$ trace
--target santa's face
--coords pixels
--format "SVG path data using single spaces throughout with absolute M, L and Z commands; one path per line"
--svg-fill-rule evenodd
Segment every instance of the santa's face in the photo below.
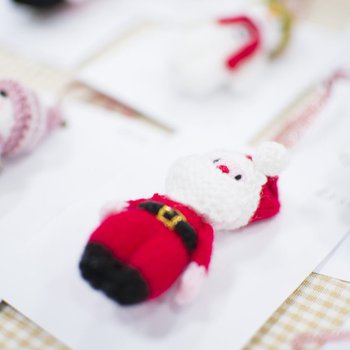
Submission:
M 0 144 L 6 141 L 10 135 L 11 132 L 15 122 L 14 113 L 14 108 L 13 103 L 9 96 L 7 90 L 1 87 L 0 88 Z
M 192 207 L 205 217 L 209 222 L 219 229 L 225 229 L 229 230 L 238 228 L 247 224 L 258 206 L 262 185 L 267 181 L 266 176 L 256 169 L 253 161 L 241 153 L 217 152 L 211 154 L 199 156 L 192 156 L 181 159 L 175 163 L 169 174 L 167 181 L 167 193 L 174 199 Z

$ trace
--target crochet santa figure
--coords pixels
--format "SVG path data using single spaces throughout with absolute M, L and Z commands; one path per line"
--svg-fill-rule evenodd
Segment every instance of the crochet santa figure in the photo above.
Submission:
M 43 107 L 38 98 L 32 91 L 28 89 L 18 82 L 10 80 L 4 80 L 0 82 L 0 166 L 1 161 L 20 156 L 29 152 L 49 133 L 58 126 L 64 124 L 60 112 L 57 107 L 47 109 Z
M 123 305 L 135 304 L 158 297 L 172 286 L 176 280 L 180 278 L 176 296 L 177 303 L 187 303 L 195 298 L 208 271 L 211 258 L 213 241 L 213 230 L 233 230 L 257 221 L 273 217 L 280 211 L 277 183 L 279 174 L 285 163 L 286 153 L 284 147 L 277 143 L 269 142 L 261 145 L 253 156 L 232 152 L 221 152 L 209 155 L 191 156 L 178 160 L 170 170 L 166 183 L 166 195 L 155 194 L 151 198 L 134 200 L 119 204 L 106 214 L 102 222 L 92 234 L 81 258 L 80 269 L 82 275 L 93 287 L 102 291 L 109 297 Z
M 175 85 L 183 92 L 193 95 L 202 95 L 209 94 L 221 88 L 229 88 L 238 93 L 250 91 L 266 68 L 270 59 L 279 56 L 287 46 L 291 30 L 291 17 L 285 8 L 271 1 L 271 6 L 267 7 L 257 8 L 251 11 L 245 11 L 240 14 L 205 22 L 194 26 L 186 32 L 172 57 L 172 74 Z

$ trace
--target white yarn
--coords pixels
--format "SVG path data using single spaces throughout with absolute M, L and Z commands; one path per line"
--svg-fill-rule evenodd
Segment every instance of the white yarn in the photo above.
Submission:
M 225 60 L 235 48 L 240 46 L 239 38 L 235 39 L 231 32 L 232 28 L 222 27 L 218 25 L 213 21 L 209 21 L 194 27 L 186 31 L 179 44 L 173 57 L 172 62 L 173 70 L 172 79 L 178 89 L 188 94 L 195 95 L 203 95 L 211 93 L 225 84 L 229 79 L 229 73 L 225 66 Z
M 248 10 L 247 9 L 247 14 L 255 21 L 259 28 L 261 33 L 262 41 L 262 48 L 266 56 L 275 48 L 279 41 L 281 36 L 282 30 L 281 25 L 281 21 L 279 17 L 272 14 L 270 10 L 267 5 L 261 4 L 257 4 Z
M 262 49 L 255 53 L 255 55 L 240 65 L 237 70 L 229 71 L 224 64 L 230 55 L 244 46 L 247 41 L 247 30 L 240 24 L 223 26 L 214 21 L 208 21 L 195 26 L 185 32 L 180 43 L 172 55 L 173 71 L 173 81 L 180 91 L 192 95 L 206 95 L 214 92 L 219 89 L 229 87 L 233 92 L 246 93 L 252 89 L 268 64 L 268 55 L 272 48 L 276 46 L 281 34 L 279 19 L 270 15 L 266 6 L 256 6 L 251 9 L 246 8 L 236 14 L 245 14 L 255 21 L 261 32 L 262 42 Z
M 254 159 L 257 168 L 263 173 L 268 176 L 275 176 L 279 175 L 286 165 L 288 160 L 286 148 L 282 145 L 276 142 L 264 142 L 257 148 Z
M 17 144 L 5 157 L 10 158 L 26 154 L 32 151 L 50 130 L 48 128 L 49 119 L 51 116 L 46 108 L 41 104 L 34 92 L 22 86 L 15 82 L 9 83 L 4 82 L 3 84 L 10 84 L 12 87 L 17 85 L 16 90 L 13 92 L 14 96 L 9 95 L 5 97 L 0 94 L 0 142 L 0 150 L 2 155 L 4 145 L 8 142 L 11 137 L 13 132 L 20 130 L 19 140 L 16 140 Z M 28 120 L 23 121 L 23 118 L 28 118 Z M 7 87 L 4 87 L 4 91 L 6 92 Z
M 0 95 L 0 134 L 2 139 L 5 140 L 9 137 L 15 122 L 14 113 L 13 103 L 12 102 L 8 97 L 4 97 Z
M 181 277 L 180 282 L 177 289 L 175 297 L 175 302 L 179 305 L 186 305 L 190 303 L 197 297 L 199 293 L 206 276 L 206 271 L 204 266 L 201 266 L 194 262 L 191 262 L 188 266 L 185 271 Z
M 175 200 L 183 203 L 193 208 L 207 219 L 217 229 L 232 230 L 238 228 L 247 224 L 257 208 L 260 200 L 260 192 L 263 184 L 268 180 L 260 171 L 255 168 L 254 163 L 243 154 L 237 153 L 220 152 L 211 155 L 191 156 L 178 160 L 170 170 L 169 174 L 166 181 L 166 191 L 169 196 Z M 229 174 L 223 173 L 216 167 L 219 165 L 226 165 L 230 170 Z M 242 179 L 238 181 L 235 178 L 236 175 L 242 175 Z M 216 159 L 221 159 L 216 163 L 212 162 Z
M 260 52 L 250 59 L 246 64 L 242 64 L 238 69 L 231 72 L 229 79 L 227 83 L 230 91 L 235 94 L 239 96 L 243 96 L 247 94 L 252 91 L 256 85 L 258 80 L 260 76 L 262 76 L 266 68 L 267 63 L 268 64 L 266 55 L 265 55 Z
M 47 114 L 45 109 L 37 99 L 37 98 L 31 90 L 27 89 L 26 88 L 26 92 L 30 106 L 31 114 L 31 120 L 25 133 L 21 142 L 21 146 L 16 154 L 17 155 L 22 154 L 26 154 L 32 151 L 40 142 L 43 138 L 46 132 L 47 120 Z

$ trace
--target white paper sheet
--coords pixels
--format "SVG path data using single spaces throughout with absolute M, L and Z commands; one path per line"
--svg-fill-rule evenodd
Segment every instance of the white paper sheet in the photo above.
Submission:
M 345 281 L 350 282 L 350 273 L 349 269 L 350 263 L 350 233 L 348 233 L 346 237 L 337 247 L 325 260 L 316 270 L 316 272 L 335 278 Z
M 267 68 L 262 79 L 258 81 L 250 93 L 243 96 L 236 96 L 230 91 L 219 91 L 210 96 L 200 97 L 186 96 L 175 87 L 170 78 L 171 72 L 170 64 L 176 42 L 179 38 L 179 27 L 170 23 L 152 27 L 126 41 L 111 53 L 96 61 L 81 72 L 80 79 L 107 94 L 133 107 L 148 116 L 178 130 L 184 129 L 190 126 L 214 125 L 218 123 L 233 126 L 237 124 L 246 126 L 241 130 L 244 138 L 251 129 L 258 130 L 297 96 L 304 89 L 329 73 L 337 62 L 342 43 L 340 34 L 330 33 L 308 24 L 299 24 L 296 28 L 290 48 L 284 56 L 270 64 Z M 253 115 L 258 111 L 259 116 Z
M 15 224 L 19 231 L 6 236 L 5 244 L 0 245 L 0 270 L 3 297 L 30 318 L 73 348 L 78 350 L 113 349 L 213 349 L 240 349 L 271 314 L 295 289 L 342 237 L 350 221 L 341 216 L 337 206 L 319 196 L 318 190 L 332 171 L 333 163 L 333 152 L 337 147 L 337 131 L 331 129 L 326 137 L 296 152 L 289 168 L 281 178 L 280 184 L 283 207 L 281 214 L 274 219 L 231 233 L 217 233 L 210 274 L 198 299 L 193 305 L 178 309 L 171 303 L 171 292 L 154 302 L 131 308 L 121 308 L 101 294 L 93 290 L 80 278 L 77 266 L 81 252 L 92 229 L 98 222 L 98 212 L 104 201 L 142 197 L 163 189 L 163 183 L 168 164 L 179 155 L 215 146 L 228 145 L 228 140 L 223 133 L 213 133 L 209 139 L 202 135 L 195 144 L 192 139 L 196 134 L 183 135 L 166 144 L 158 139 L 158 147 L 130 147 L 130 134 L 126 126 L 127 138 L 120 138 L 120 127 L 114 126 L 114 120 L 101 120 L 77 108 L 71 118 L 72 127 L 65 136 L 58 134 L 30 162 L 22 163 L 6 170 L 1 182 L 1 191 L 7 194 L 0 207 L 4 211 L 8 207 L 7 218 L 14 210 L 22 215 L 14 215 L 6 226 L 9 230 Z M 348 119 L 340 117 L 339 125 L 343 130 Z M 45 215 L 46 208 L 52 207 L 52 215 Z
M 342 82 L 335 91 L 331 99 L 331 103 L 327 107 L 327 113 L 335 116 L 340 114 L 343 128 L 339 127 L 339 120 L 329 119 L 329 122 L 319 123 L 319 127 L 314 128 L 308 138 L 307 143 L 303 143 L 300 147 L 307 147 L 317 139 L 318 135 L 333 132 L 337 128 L 337 147 L 333 147 L 328 150 L 330 156 L 333 151 L 334 154 L 332 172 L 321 172 L 319 176 L 324 178 L 324 185 L 319 187 L 317 191 L 319 198 L 325 201 L 328 201 L 339 209 L 339 215 L 344 218 L 349 217 L 350 209 L 350 184 L 349 180 L 350 172 L 350 167 L 348 155 L 348 132 L 350 125 L 344 121 L 348 118 L 350 111 L 350 103 L 344 103 L 350 95 L 350 82 Z M 316 272 L 346 281 L 350 281 L 349 265 L 350 263 L 349 253 L 350 249 L 350 235 L 348 233 L 335 249 L 329 254 L 315 270 Z M 339 104 L 340 99 L 344 102 Z
M 344 216 L 350 214 L 350 185 L 349 181 L 350 171 L 348 144 L 343 146 L 340 155 L 338 164 L 337 179 L 335 180 L 337 184 L 336 188 L 330 186 L 319 193 L 324 197 L 337 203 L 342 209 L 342 213 Z M 350 231 L 345 238 L 339 244 L 325 259 L 317 268 L 315 271 L 322 274 L 345 281 L 350 282 L 350 268 L 349 270 L 350 262 Z M 350 113 L 350 108 L 347 109 Z
M 32 10 L 26 6 L 19 6 L 8 0 L 2 0 L 0 4 L 0 44 L 28 57 L 59 67 L 74 68 L 102 48 L 113 39 L 123 34 L 137 23 L 135 4 L 122 0 L 93 0 L 74 6 L 66 6 L 51 12 L 41 12 Z

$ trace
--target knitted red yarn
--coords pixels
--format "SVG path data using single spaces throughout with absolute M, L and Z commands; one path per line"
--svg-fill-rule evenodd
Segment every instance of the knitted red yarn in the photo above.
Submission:
M 113 214 L 106 218 L 90 237 L 89 243 L 99 244 L 110 251 L 117 260 L 137 270 L 146 282 L 149 291 L 148 299 L 153 299 L 167 290 L 183 272 L 189 263 L 193 261 L 207 269 L 211 259 L 213 236 L 212 228 L 203 218 L 190 208 L 161 195 L 156 194 L 150 199 L 142 199 L 130 201 L 127 209 L 117 214 Z M 180 237 L 168 228 L 152 214 L 138 207 L 141 203 L 149 200 L 155 201 L 169 206 L 181 212 L 196 231 L 198 239 L 196 248 L 190 256 L 188 251 Z
M 278 180 L 278 176 L 273 177 L 267 177 L 267 182 L 262 188 L 260 195 L 260 201 L 257 209 L 251 219 L 250 223 L 261 220 L 273 217 L 274 216 L 279 213 L 280 209 L 280 204 L 277 184 Z
M 252 19 L 246 16 L 234 16 L 236 17 L 231 17 L 219 19 L 218 23 L 222 25 L 226 25 L 243 24 L 250 34 L 251 39 L 242 49 L 237 52 L 233 53 L 226 61 L 226 65 L 229 70 L 234 70 L 242 63 L 253 56 L 261 46 L 261 37 L 259 29 Z

